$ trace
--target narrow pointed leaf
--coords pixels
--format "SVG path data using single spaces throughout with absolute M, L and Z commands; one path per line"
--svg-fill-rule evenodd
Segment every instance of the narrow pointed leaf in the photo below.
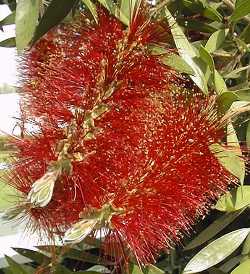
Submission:
M 248 148 L 250 148 L 250 120 L 248 123 L 246 136 L 246 140 Z
M 199 57 L 197 54 L 195 49 L 190 43 L 184 34 L 182 30 L 178 25 L 171 13 L 169 12 L 167 8 L 165 8 L 165 15 L 171 28 L 171 31 L 177 48 L 180 55 L 189 66 L 191 66 L 195 74 L 195 75 L 190 76 L 192 79 L 201 90 L 206 94 L 208 93 L 208 89 L 206 80 L 204 75 L 202 71 L 198 65 L 197 65 L 193 59 L 193 58 L 198 57 Z
M 212 57 L 208 51 L 201 45 L 199 49 L 200 56 L 204 62 L 208 65 L 210 70 L 212 74 L 214 73 L 215 67 L 214 61 Z
M 72 274 L 73 272 L 64 266 L 59 264 L 56 266 L 55 272 L 54 270 L 53 273 L 55 274 Z
M 234 70 L 225 75 L 224 74 L 224 78 L 231 78 L 235 79 L 233 78 L 238 78 L 240 73 L 244 71 L 244 70 L 248 70 L 250 69 L 250 65 L 246 65 L 248 66 L 241 67 Z
M 194 72 L 192 68 L 179 56 L 175 54 L 170 54 L 172 55 L 164 56 L 160 57 L 160 58 L 164 64 L 169 66 L 182 73 L 185 73 L 190 75 L 194 75 Z
M 227 274 L 218 268 L 215 268 L 213 267 L 209 269 L 209 274 Z
M 37 262 L 39 265 L 43 264 L 47 264 L 46 265 L 50 263 L 51 260 L 52 259 L 47 256 L 41 253 L 36 251 L 23 248 L 11 248 L 21 255 L 32 260 L 33 261 Z
M 235 266 L 239 264 L 243 257 L 242 255 L 238 255 L 238 256 L 233 257 L 229 259 L 224 263 L 220 266 L 220 269 L 225 272 L 225 274 L 231 273 L 230 272 L 234 267 L 235 269 Z
M 222 29 L 213 33 L 208 40 L 205 46 L 206 50 L 210 53 L 212 53 L 218 49 L 220 48 L 220 47 L 223 43 L 224 42 L 229 30 L 230 29 Z
M 245 101 L 250 101 L 250 89 L 243 89 L 239 90 L 235 90 L 234 93 L 238 96 L 240 100 Z
M 215 68 L 214 73 L 214 83 L 216 92 L 219 94 L 223 93 L 228 91 L 226 84 L 223 78 L 217 70 Z
M 206 7 L 203 13 L 203 17 L 204 16 L 212 20 L 220 22 L 222 21 L 223 17 L 218 11 L 211 6 L 207 5 L 204 6 Z
M 60 23 L 68 14 L 76 4 L 79 0 L 51 0 L 50 4 L 43 15 L 43 16 L 36 29 L 33 40 L 33 44 L 35 42 L 41 37 L 45 34 L 53 27 Z
M 244 258 L 250 259 L 248 257 L 248 255 L 250 252 L 250 235 L 249 233 L 245 241 L 244 242 L 241 252 L 242 255 L 247 257 Z
M 16 28 L 16 45 L 18 50 L 22 50 L 26 47 L 28 46 L 28 45 L 32 39 L 38 21 L 39 11 L 39 5 L 40 1 L 38 0 L 19 0 L 17 4 L 15 20 Z
M 213 84 L 217 94 L 221 94 L 222 93 L 227 92 L 227 87 L 223 78 L 220 74 L 215 68 L 215 66 L 213 58 L 206 48 L 201 45 L 199 49 L 200 57 L 207 66 L 208 66 L 213 78 Z
M 131 10 L 130 1 L 128 0 L 121 0 L 120 3 L 120 18 L 123 23 L 124 21 L 126 25 L 129 25 L 130 20 Z
M 82 0 L 82 1 L 86 6 L 89 10 L 93 16 L 94 19 L 97 24 L 98 22 L 98 16 L 95 4 L 90 0 Z
M 217 102 L 219 107 L 219 111 L 223 113 L 227 113 L 225 112 L 228 111 L 234 102 L 239 100 L 239 96 L 237 96 L 234 92 L 228 91 L 220 94 L 217 98 Z
M 162 274 L 166 273 L 164 271 L 160 269 L 155 266 L 151 265 L 151 264 L 144 269 L 141 268 L 137 265 L 133 264 L 132 266 L 131 264 L 131 274 Z
M 11 271 L 12 274 L 30 274 L 21 266 L 23 265 L 21 265 L 16 262 L 10 257 L 6 255 L 5 258 L 9 265 L 9 267 Z
M 5 1 L 11 11 L 17 10 L 16 9 L 16 0 L 9 0 Z
M 237 0 L 235 5 L 235 9 L 233 13 L 230 18 L 230 21 L 236 22 L 237 21 L 243 17 L 249 14 L 250 14 L 250 1 L 248 0 Z
M 189 75 L 194 75 L 194 72 L 192 68 L 178 55 L 173 53 L 169 53 L 165 48 L 157 45 L 154 45 L 150 47 L 151 54 L 153 55 L 157 55 L 164 64 L 171 67 L 182 73 L 191 74 Z
M 239 210 L 249 205 L 250 203 L 250 186 L 244 185 L 246 186 L 241 186 L 237 188 L 232 190 L 229 192 L 223 195 L 218 201 L 215 207 L 217 210 L 229 212 Z
M 102 265 L 96 265 L 94 266 L 93 266 L 87 269 L 87 272 L 82 272 L 82 274 L 84 273 L 88 274 L 87 273 L 93 274 L 91 273 L 111 273 L 111 271 L 109 269 Z
M 14 11 L 2 20 L 0 22 L 0 26 L 4 26 L 14 24 L 15 22 L 15 20 L 16 12 Z
M 235 130 L 232 124 L 233 123 L 229 123 L 227 127 L 227 142 L 228 146 L 232 146 L 235 147 L 239 156 L 242 156 L 242 154 L 238 138 Z
M 96 0 L 105 7 L 110 13 L 114 15 L 116 12 L 117 8 L 113 1 L 111 0 Z
M 16 38 L 14 37 L 10 37 L 12 38 L 9 38 L 0 42 L 0 47 L 15 47 L 16 45 Z
M 153 265 L 149 265 L 146 270 L 146 274 L 163 274 L 166 273 L 162 270 Z
M 240 246 L 247 236 L 250 231 L 250 228 L 244 228 L 237 230 L 227 234 L 217 239 L 202 249 L 199 253 L 194 256 L 186 266 L 182 274 L 186 274 L 197 273 L 203 271 L 219 263 L 229 256 L 233 252 Z
M 218 144 L 212 144 L 211 146 L 210 144 L 210 149 L 214 154 L 217 158 L 220 164 L 242 182 L 244 181 L 245 173 L 245 164 L 244 159 L 241 158 L 237 150 L 232 150 L 234 149 L 229 150 Z
M 216 235 L 231 223 L 245 210 L 243 209 L 236 211 L 225 214 L 216 220 L 210 225 L 202 231 L 199 235 L 195 237 L 195 239 L 190 242 L 184 249 L 184 250 L 188 250 L 193 249 L 203 244 L 214 237 Z
M 37 246 L 38 249 L 46 252 L 47 253 L 51 253 L 51 250 L 55 251 L 57 255 L 62 254 L 62 258 L 67 258 L 84 262 L 87 262 L 93 264 L 97 264 L 101 263 L 107 265 L 109 264 L 109 262 L 103 258 L 99 257 L 101 256 L 91 254 L 90 252 L 84 251 L 83 250 L 81 245 L 81 250 L 73 248 L 67 248 L 66 252 L 65 249 L 63 246 Z

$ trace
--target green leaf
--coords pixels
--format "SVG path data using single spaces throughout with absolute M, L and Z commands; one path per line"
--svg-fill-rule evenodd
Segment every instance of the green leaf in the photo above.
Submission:
M 131 274 L 162 274 L 166 273 L 162 270 L 152 265 L 147 266 L 145 269 L 140 268 L 138 265 L 134 264 L 132 265 L 131 266 Z
M 183 272 L 183 274 L 195 273 L 203 271 L 217 264 L 222 261 L 226 258 L 234 251 L 240 246 L 247 236 L 250 231 L 250 228 L 243 228 L 238 230 L 237 230 L 227 234 L 217 239 L 208 245 L 192 258 L 186 266 Z
M 37 40 L 45 34 L 53 27 L 60 23 L 68 14 L 78 1 L 79 0 L 52 0 L 49 5 L 42 17 L 35 31 L 34 37 L 32 41 L 33 43 L 37 41 Z
M 145 274 L 141 271 L 143 270 L 137 265 L 133 264 L 131 267 L 131 271 L 130 269 L 131 274 Z
M 101 274 L 106 273 L 104 274 L 110 273 L 110 270 L 109 271 L 106 267 L 106 272 L 103 271 L 99 272 L 101 271 L 96 272 L 98 271 L 92 271 L 92 270 L 90 271 L 86 270 L 88 271 L 84 271 L 70 272 L 73 274 Z M 60 274 L 62 273 L 57 273 Z M 108 270 L 109 272 L 107 272 Z
M 142 0 L 120 0 L 119 3 L 119 7 L 121 7 L 117 9 L 116 12 L 115 16 L 126 25 L 129 26 L 131 21 L 133 17 L 136 13 L 142 2 Z
M 71 274 L 76 272 L 71 272 L 69 269 L 62 265 L 58 264 L 53 272 L 55 274 Z
M 231 23 L 232 22 L 235 22 L 242 18 L 250 13 L 250 1 L 248 0 L 237 0 L 235 5 L 235 9 L 233 13 L 230 18 Z
M 15 20 L 16 12 L 14 11 L 6 17 L 0 21 L 0 26 L 4 26 L 14 24 L 15 22 Z
M 250 89 L 243 89 L 239 90 L 235 90 L 234 93 L 238 96 L 239 100 L 244 101 L 250 101 Z
M 0 42 L 0 47 L 15 47 L 16 45 L 16 38 L 14 37 L 10 37 L 12 38 L 9 38 Z
M 250 122 L 248 122 L 247 130 L 246 135 L 246 142 L 249 149 L 250 147 Z
M 162 47 L 154 45 L 150 47 L 151 53 L 153 55 L 158 55 L 160 60 L 166 65 L 182 73 L 185 73 L 190 75 L 194 75 L 194 71 L 193 70 L 180 56 L 176 54 L 170 53 L 163 47 Z
M 29 273 L 25 271 L 25 269 L 21 266 L 23 265 L 21 265 L 16 262 L 11 258 L 9 256 L 5 255 L 5 259 L 6 259 L 9 265 L 10 269 L 13 274 L 29 274 Z
M 11 11 L 14 11 L 16 8 L 16 0 L 6 0 L 5 2 L 8 6 Z
M 121 21 L 125 23 L 127 25 L 129 25 L 131 18 L 131 9 L 130 0 L 120 0 L 120 6 L 119 4 L 120 8 L 120 17 Z
M 211 152 L 216 156 L 220 164 L 242 182 L 244 181 L 245 173 L 245 164 L 244 160 L 240 157 L 239 152 L 232 149 L 232 150 L 227 149 L 222 146 L 218 144 L 214 144 L 210 145 L 210 147 Z
M 220 48 L 220 47 L 223 43 L 228 33 L 229 29 L 222 29 L 213 33 L 208 40 L 205 46 L 205 48 L 209 53 L 213 53 L 215 51 Z
M 149 265 L 147 268 L 145 273 L 148 274 L 163 274 L 166 273 L 162 270 L 153 265 Z
M 229 110 L 231 106 L 233 103 L 234 102 L 239 100 L 239 97 L 233 92 L 228 91 L 223 93 L 218 96 L 217 101 L 219 107 L 219 111 L 223 113 L 224 113 Z
M 226 273 L 226 274 L 230 272 L 234 267 L 235 269 L 235 266 L 239 264 L 243 256 L 241 255 L 236 256 L 232 257 L 229 259 L 224 263 L 220 266 L 220 269 Z M 249 234 L 248 235 L 249 237 Z
M 110 271 L 106 268 L 102 266 L 95 266 L 90 268 L 86 271 L 72 271 L 65 267 L 65 266 L 58 264 L 56 267 L 55 271 L 52 273 L 57 274 L 95 274 L 106 273 L 110 273 Z
M 214 72 L 214 81 L 215 89 L 218 94 L 220 94 L 228 91 L 226 84 L 223 78 L 219 72 L 215 69 Z
M 250 65 L 236 69 L 225 75 L 224 74 L 224 78 L 234 78 L 234 79 L 239 77 L 239 75 L 242 71 L 250 69 Z
M 223 16 L 215 9 L 211 6 L 207 6 L 209 5 L 207 3 L 206 8 L 203 13 L 203 17 L 204 16 L 214 21 L 216 21 L 221 22 L 223 18 Z
M 250 274 L 250 259 L 247 260 L 242 263 L 231 272 L 231 274 Z
M 213 58 L 207 50 L 201 44 L 199 49 L 200 57 L 203 61 L 209 68 L 213 78 L 214 83 L 213 84 L 218 95 L 222 93 L 227 92 L 227 87 L 223 78 L 215 68 L 215 66 Z
M 241 186 L 223 195 L 218 201 L 215 207 L 217 210 L 224 211 L 228 212 L 235 211 L 242 209 L 250 204 L 250 186 L 246 186 L 248 185 L 244 186 Z
M 110 273 L 110 270 L 105 267 L 101 265 L 94 265 L 96 266 L 92 266 L 92 267 L 87 269 L 88 272 L 86 273 L 91 273 L 88 271 L 94 272 L 95 270 L 95 273 Z
M 72 271 L 65 267 L 65 266 L 58 264 L 56 267 L 55 271 L 52 272 L 55 274 L 97 274 L 106 273 L 110 273 L 110 271 L 106 268 L 102 266 L 99 267 L 100 271 L 95 271 L 94 269 L 96 268 L 92 267 L 93 270 L 89 269 L 91 270 L 83 271 Z M 98 269 L 97 267 L 96 269 Z
M 4 267 L 3 273 L 6 274 L 13 274 L 10 269 L 11 268 L 7 267 L 5 269 Z
M 27 273 L 32 274 L 36 274 L 37 273 L 36 269 L 32 267 L 29 265 L 23 265 L 23 267 Z
M 250 235 L 249 233 L 243 245 L 241 253 L 246 259 L 249 259 L 248 254 L 249 256 L 250 250 Z
M 100 264 L 98 263 L 108 264 L 108 261 L 105 260 L 100 258 L 101 257 L 97 256 L 85 251 L 72 248 L 68 248 L 66 252 L 65 251 L 62 246 L 54 246 L 52 247 L 56 249 L 56 253 L 59 255 L 61 253 L 63 253 L 63 258 L 69 258 L 75 260 L 86 262 L 94 264 Z M 51 247 L 49 246 L 38 246 L 39 249 L 48 252 L 50 252 Z
M 250 42 L 250 24 L 248 24 L 240 34 L 240 39 L 242 40 L 247 44 L 249 44 Z
M 214 73 L 215 68 L 214 61 L 212 57 L 208 51 L 201 45 L 200 46 L 199 51 L 201 59 L 208 65 L 212 74 Z
M 95 4 L 90 0 L 82 0 L 83 4 L 84 3 L 91 13 L 96 23 L 98 23 L 98 16 Z
M 237 46 L 238 50 L 242 53 L 247 52 L 249 51 L 248 46 L 244 41 L 239 38 L 236 37 L 233 39 Z
M 25 271 L 25 273 L 30 274 L 36 274 L 36 269 L 30 266 L 31 265 L 25 265 L 23 264 L 21 265 L 22 267 Z M 14 273 L 12 272 L 10 267 L 8 267 L 0 270 L 4 271 L 1 273 L 8 274 L 19 274 L 19 271 L 18 273 Z
M 238 138 L 235 130 L 232 124 L 233 123 L 229 123 L 227 126 L 227 145 L 231 147 L 235 147 L 237 151 L 237 154 L 240 156 L 242 156 L 242 154 Z
M 181 28 L 179 27 L 174 18 L 168 10 L 169 9 L 165 8 L 165 15 L 171 28 L 171 33 L 172 33 L 175 44 L 178 50 L 180 55 L 189 66 L 191 66 L 195 74 L 190 76 L 192 79 L 201 90 L 206 94 L 208 94 L 208 89 L 206 80 L 204 75 L 202 71 L 198 65 L 197 65 L 193 59 L 193 58 L 198 57 L 199 57 L 196 52 L 195 48 L 190 43 L 184 34 Z
M 197 20 L 189 19 L 178 19 L 178 23 L 182 26 L 189 30 L 193 30 L 205 33 L 210 33 L 210 34 L 216 31 L 217 29 L 210 25 L 210 24 L 202 22 Z
M 208 3 L 208 1 L 202 0 L 192 1 L 194 0 L 183 0 L 182 3 L 189 11 L 191 14 L 198 13 L 202 14 L 205 17 L 210 19 L 214 21 L 222 21 L 223 18 L 221 14 L 214 8 L 212 4 Z
M 50 263 L 51 261 L 51 259 L 47 256 L 39 252 L 32 250 L 21 248 L 11 248 L 21 255 L 32 260 L 33 261 L 37 262 L 40 265 L 44 264 L 46 265 Z
M 15 20 L 16 28 L 16 45 L 18 50 L 22 50 L 26 47 L 27 47 L 30 42 L 31 41 L 38 21 L 39 11 L 39 5 L 40 1 L 38 0 L 19 0 L 17 4 Z
M 84 271 L 70 272 L 73 274 L 101 274 L 106 273 L 104 274 L 109 273 L 111 272 L 107 269 L 109 272 L 105 271 L 107 272 L 102 272 L 104 271 L 101 272 L 97 271 L 99 272 L 95 271 Z M 60 274 L 62 273 L 57 273 Z
M 244 211 L 244 209 L 233 212 L 227 213 L 222 216 L 216 220 L 206 228 L 197 236 L 196 235 L 195 239 L 190 242 L 184 249 L 184 250 L 188 250 L 193 249 L 203 244 L 214 237 L 216 235 L 231 223 Z
M 219 269 L 214 267 L 213 267 L 209 269 L 209 274 L 226 274 L 226 273 Z
M 112 0 L 96 0 L 105 7 L 110 13 L 114 15 L 116 13 L 117 9 L 116 5 L 115 4 Z

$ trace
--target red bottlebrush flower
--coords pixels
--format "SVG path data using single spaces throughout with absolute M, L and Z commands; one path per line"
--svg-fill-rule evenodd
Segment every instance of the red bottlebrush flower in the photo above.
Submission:
M 108 228 L 107 247 L 116 240 L 122 244 L 125 252 L 130 251 L 141 264 L 151 263 L 163 248 L 169 248 L 181 239 L 183 232 L 188 231 L 198 216 L 205 213 L 209 204 L 225 191 L 228 185 L 237 180 L 223 168 L 209 148 L 211 144 L 221 142 L 224 136 L 221 121 L 217 114 L 213 98 L 205 98 L 195 90 L 187 79 L 165 65 L 155 56 L 151 56 L 147 44 L 160 37 L 160 26 L 151 22 L 142 28 L 144 17 L 137 15 L 129 33 L 118 21 L 101 10 L 99 14 L 99 24 L 95 26 L 89 23 L 81 16 L 71 25 L 63 25 L 56 28 L 39 41 L 24 57 L 21 72 L 23 78 L 22 97 L 23 121 L 36 124 L 36 132 L 15 143 L 18 149 L 17 160 L 10 174 L 10 183 L 23 194 L 24 201 L 22 207 L 30 217 L 30 221 L 35 227 L 47 231 L 49 236 L 66 235 L 66 242 L 76 242 L 104 226 Z

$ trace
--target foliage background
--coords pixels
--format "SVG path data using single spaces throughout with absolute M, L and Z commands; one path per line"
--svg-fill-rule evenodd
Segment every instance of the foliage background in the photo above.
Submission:
M 160 55 L 163 62 L 190 76 L 207 95 L 211 89 L 217 93 L 220 110 L 223 114 L 231 108 L 236 109 L 245 105 L 250 101 L 249 75 L 250 71 L 250 0 L 225 0 L 221 1 L 211 0 L 158 0 L 151 5 L 152 16 L 156 16 L 170 25 L 173 37 L 169 40 L 169 47 L 177 48 L 176 53 L 171 56 L 164 54 L 164 48 L 157 47 L 153 48 L 154 54 Z M 238 155 L 229 155 L 228 160 L 222 164 L 242 181 L 239 187 L 231 191 L 220 199 L 207 217 L 199 222 L 194 228 L 194 233 L 186 236 L 181 245 L 170 251 L 170 254 L 163 252 L 156 265 L 142 270 L 135 264 L 131 264 L 131 274 L 138 274 L 144 273 L 153 274 L 205 273 L 214 274 L 250 274 L 250 218 L 249 214 L 250 194 L 250 185 L 249 176 L 245 175 L 248 165 L 244 165 L 240 159 L 242 155 L 247 156 L 246 148 L 250 146 L 250 130 L 249 113 L 245 112 L 236 120 L 232 122 L 230 130 L 234 129 L 233 134 L 228 137 L 238 149 Z M 139 0 L 54 0 L 50 1 L 32 0 L 0 0 L 0 6 L 6 3 L 13 12 L 0 22 L 0 27 L 3 31 L 5 25 L 16 24 L 16 36 L 0 42 L 1 47 L 16 47 L 20 54 L 24 48 L 29 47 L 51 28 L 64 20 L 69 20 L 82 9 L 88 12 L 90 17 L 98 21 L 95 6 L 100 3 L 125 24 L 130 24 L 128 19 L 132 8 Z M 26 265 L 19 265 L 10 258 L 6 258 L 9 264 L 9 268 L 5 269 L 4 273 L 76 273 L 107 273 L 114 272 L 114 267 L 106 262 L 100 261 L 98 254 L 98 241 L 94 243 L 87 240 L 86 244 L 70 249 L 55 247 L 57 256 L 52 258 L 50 252 L 52 248 L 44 247 L 39 248 L 42 253 L 20 249 L 16 249 L 17 252 L 31 259 L 33 263 Z M 0 162 L 8 161 L 8 149 L 4 144 L 4 138 L 0 140 Z M 243 147 L 243 151 L 239 150 L 239 145 Z M 2 195 L 6 194 L 2 188 Z

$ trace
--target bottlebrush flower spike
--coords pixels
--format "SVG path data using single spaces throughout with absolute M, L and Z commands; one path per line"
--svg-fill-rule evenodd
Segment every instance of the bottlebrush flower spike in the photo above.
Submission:
M 36 130 L 30 137 L 26 131 L 24 139 L 15 141 L 17 149 L 16 161 L 9 175 L 9 183 L 22 193 L 24 200 L 23 206 L 27 205 L 25 212 L 36 229 L 45 230 L 50 237 L 63 236 L 66 242 L 78 242 L 88 235 L 93 235 L 103 226 L 107 231 L 104 246 L 110 246 L 110 241 L 115 239 L 122 246 L 123 254 L 126 258 L 132 253 L 142 265 L 153 262 L 162 249 L 172 247 L 195 222 L 198 216 L 206 213 L 210 204 L 227 190 L 228 185 L 239 181 L 222 166 L 209 148 L 212 143 L 223 143 L 225 120 L 217 115 L 215 98 L 205 98 L 189 80 L 161 62 L 157 56 L 151 55 L 148 43 L 164 42 L 165 37 L 158 23 L 148 18 L 144 9 L 138 9 L 128 32 L 119 21 L 100 9 L 97 26 L 82 15 L 71 24 L 62 25 L 56 28 L 35 44 L 33 48 L 25 54 L 20 70 L 23 78 L 21 101 L 23 123 L 34 123 Z M 61 172 L 51 171 L 52 166 L 59 166 Z M 40 190 L 45 191 L 41 198 Z M 31 206 L 30 202 L 40 206 Z

